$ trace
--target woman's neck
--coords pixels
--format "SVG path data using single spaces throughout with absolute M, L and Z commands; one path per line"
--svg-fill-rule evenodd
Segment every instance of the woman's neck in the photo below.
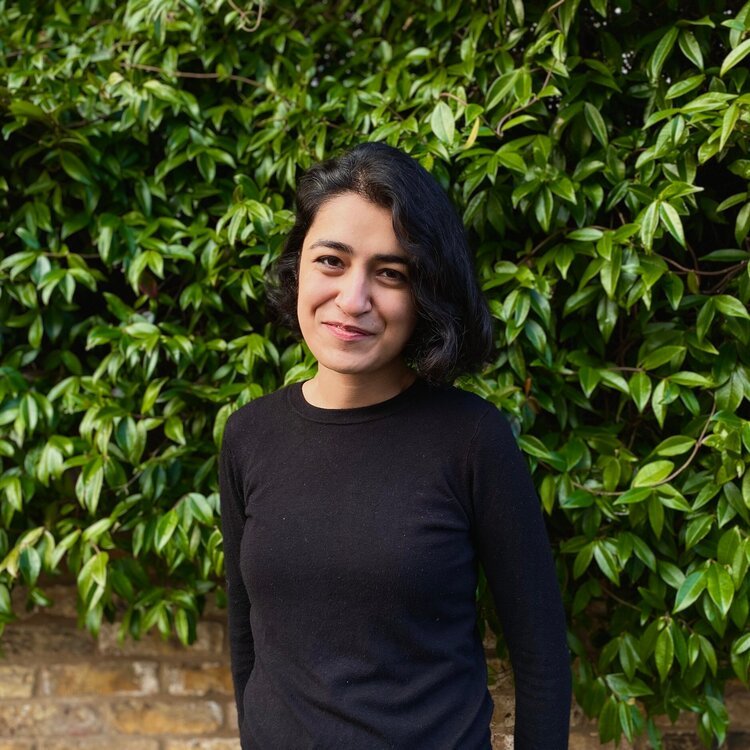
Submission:
M 404 364 L 402 368 L 381 373 L 341 373 L 321 367 L 313 378 L 303 384 L 302 391 L 306 401 L 311 405 L 321 408 L 336 409 L 357 408 L 383 402 L 397 395 L 410 386 L 416 378 L 416 374 Z

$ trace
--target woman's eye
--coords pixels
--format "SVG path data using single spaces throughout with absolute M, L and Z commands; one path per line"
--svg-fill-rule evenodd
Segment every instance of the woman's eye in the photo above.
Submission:
M 334 256 L 321 256 L 315 260 L 316 263 L 321 265 L 327 268 L 339 268 L 341 265 L 341 260 Z
M 408 277 L 404 274 L 396 269 L 390 268 L 385 268 L 380 271 L 381 275 L 390 281 L 395 281 L 404 283 L 408 282 Z

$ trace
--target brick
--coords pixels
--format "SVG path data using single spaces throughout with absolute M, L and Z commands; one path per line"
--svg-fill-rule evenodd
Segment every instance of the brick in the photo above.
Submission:
M 225 726 L 227 730 L 235 732 L 238 730 L 239 723 L 235 699 L 225 704 Z
M 597 731 L 597 726 L 596 721 L 587 717 L 580 706 L 573 700 L 570 717 L 570 723 L 571 729 L 581 729 L 583 734 L 592 733 Z
M 611 742 L 605 744 L 601 744 L 598 736 L 598 732 L 588 732 L 584 733 L 574 732 L 570 734 L 569 742 L 569 746 L 568 750 L 615 750 L 615 745 Z M 627 743 L 622 743 L 619 750 L 624 750 L 628 747 Z
M 495 705 L 492 716 L 491 725 L 492 730 L 504 734 L 512 734 L 515 720 L 515 707 L 512 695 L 502 698 L 493 694 Z
M 216 739 L 167 740 L 165 746 L 165 750 L 240 750 L 240 744 L 239 739 L 227 738 L 214 738 Z
M 233 695 L 233 685 L 228 663 L 218 662 L 207 662 L 199 664 L 184 666 L 165 666 L 162 670 L 162 686 L 170 695 L 187 696 L 203 696 L 213 693 L 218 693 L 224 695 Z
M 488 657 L 487 662 L 489 678 L 491 680 L 490 691 L 494 699 L 496 694 L 513 694 L 514 688 L 514 683 L 512 669 L 508 663 L 494 657 Z
M 112 748 L 116 750 L 159 750 L 159 741 L 155 739 L 131 738 L 126 738 L 116 735 L 103 736 L 85 738 L 73 737 L 54 740 L 45 739 L 44 746 L 38 750 L 103 750 L 107 748 Z
M 142 639 L 137 641 L 128 637 L 122 644 L 118 643 L 117 636 L 119 628 L 116 624 L 103 624 L 101 630 L 98 643 L 99 652 L 103 655 L 110 656 L 149 657 L 168 657 L 205 656 L 205 654 L 218 654 L 222 652 L 224 636 L 224 629 L 221 624 L 213 622 L 199 622 L 197 626 L 197 638 L 195 643 L 188 647 L 183 646 L 175 637 L 165 640 L 156 632 L 147 633 Z
M 0 642 L 0 653 L 7 661 L 21 660 L 27 665 L 30 659 L 47 662 L 57 660 L 62 656 L 64 660 L 79 657 L 91 657 L 95 652 L 95 641 L 89 633 L 78 628 L 74 622 L 41 615 L 36 615 L 20 623 L 12 623 L 7 626 Z
M 62 697 L 81 697 L 95 695 L 150 695 L 158 692 L 157 665 L 152 662 L 129 661 L 111 662 L 92 661 L 83 663 L 56 665 L 43 669 L 40 678 L 40 688 L 43 695 Z
M 32 696 L 34 687 L 34 680 L 35 668 L 18 665 L 0 665 L 0 698 L 27 698 Z
M 215 620 L 219 622 L 226 623 L 227 619 L 227 607 L 218 607 L 216 600 L 215 592 L 210 592 L 206 597 L 205 605 L 201 619 L 208 619 Z
M 672 723 L 667 715 L 662 715 L 655 718 L 655 724 L 663 733 L 680 732 L 687 734 L 696 731 L 696 715 L 688 711 L 682 711 L 679 716 L 676 722 Z
M 30 737 L 34 738 L 51 736 L 80 735 L 93 734 L 101 732 L 102 718 L 98 708 L 88 704 L 36 701 L 30 702 L 6 701 L 0 702 L 0 736 L 15 738 Z
M 697 735 L 694 732 L 689 734 L 683 733 L 663 733 L 663 750 L 705 750 L 705 745 L 699 740 Z
M 492 750 L 513 750 L 514 746 L 513 736 L 508 734 L 503 734 L 492 732 L 491 737 Z
M 725 692 L 725 697 L 730 719 L 730 726 L 733 731 L 744 730 L 750 730 L 750 690 L 740 683 L 735 681 L 729 684 Z
M 77 590 L 75 585 L 61 584 L 41 585 L 42 590 L 48 598 L 52 599 L 52 604 L 48 607 L 41 607 L 33 604 L 30 610 L 26 609 L 28 590 L 25 586 L 17 586 L 13 589 L 12 598 L 14 612 L 23 620 L 40 613 L 67 618 L 76 621 L 77 617 L 76 603 L 77 599 Z
M 213 701 L 186 701 L 132 700 L 113 702 L 109 708 L 109 722 L 114 730 L 128 734 L 156 735 L 163 734 L 188 735 L 205 735 L 219 730 L 223 724 L 223 713 L 220 705 Z

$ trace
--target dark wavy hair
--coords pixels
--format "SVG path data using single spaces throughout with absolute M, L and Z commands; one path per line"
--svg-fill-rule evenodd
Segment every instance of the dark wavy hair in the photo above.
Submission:
M 447 196 L 435 180 L 416 160 L 397 149 L 381 143 L 364 143 L 336 158 L 314 165 L 298 180 L 296 195 L 296 221 L 288 236 L 282 253 L 270 270 L 267 282 L 267 296 L 271 312 L 277 321 L 299 335 L 300 331 L 296 310 L 299 260 L 304 240 L 320 207 L 328 200 L 350 191 L 392 212 L 394 234 L 410 260 L 410 280 L 417 313 L 417 325 L 405 351 L 406 358 L 420 376 L 433 382 L 450 383 L 460 374 L 479 370 L 491 353 L 493 341 L 491 319 L 486 302 L 477 283 L 472 260 L 463 225 Z

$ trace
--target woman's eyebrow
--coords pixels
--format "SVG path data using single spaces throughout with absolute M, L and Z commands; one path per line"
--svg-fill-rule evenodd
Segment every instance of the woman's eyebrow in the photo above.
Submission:
M 351 245 L 336 240 L 318 239 L 310 245 L 311 249 L 318 247 L 324 247 L 342 252 L 351 255 L 355 253 Z M 374 260 L 381 262 L 398 263 L 406 266 L 410 265 L 407 257 L 399 254 L 394 254 L 382 253 L 373 255 Z

